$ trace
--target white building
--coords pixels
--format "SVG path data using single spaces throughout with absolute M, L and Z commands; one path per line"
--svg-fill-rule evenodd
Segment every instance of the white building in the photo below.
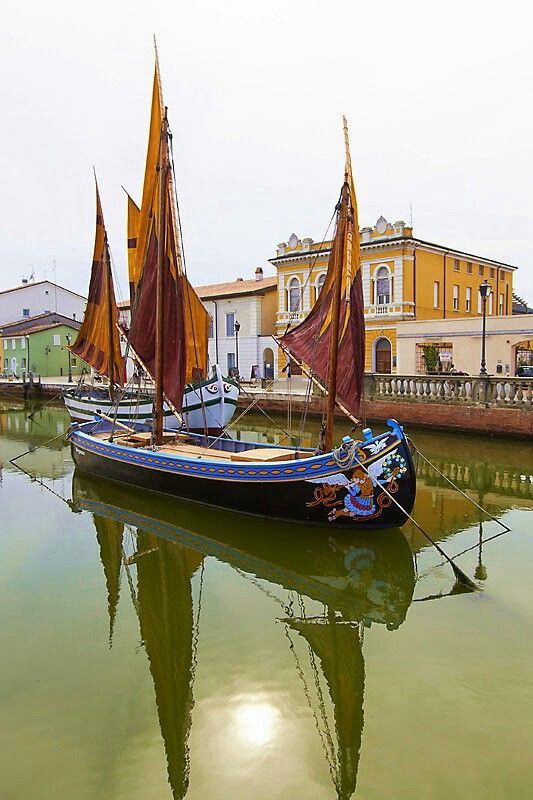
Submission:
M 22 285 L 9 289 L 0 291 L 0 326 L 20 320 L 46 313 L 55 312 L 76 321 L 82 321 L 86 304 L 86 298 L 72 291 L 47 280 L 32 282 L 23 281 Z
M 255 272 L 255 278 L 251 280 L 238 279 L 232 282 L 195 287 L 197 293 L 210 314 L 209 356 L 211 364 L 218 363 L 224 372 L 237 372 L 245 381 L 255 377 L 273 378 L 277 373 L 277 348 L 272 337 L 275 332 L 275 322 L 277 302 L 277 277 L 264 277 L 262 268 L 258 267 Z M 240 326 L 236 335 L 236 323 Z

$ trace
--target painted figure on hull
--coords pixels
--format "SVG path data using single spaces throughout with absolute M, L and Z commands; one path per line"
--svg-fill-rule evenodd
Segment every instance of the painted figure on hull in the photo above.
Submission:
M 340 509 L 333 509 L 327 517 L 332 520 L 340 516 L 370 516 L 374 514 L 376 509 L 374 498 L 374 486 L 371 477 L 361 467 L 357 467 L 353 472 L 350 482 L 346 486 L 347 493 L 344 498 L 344 507 Z

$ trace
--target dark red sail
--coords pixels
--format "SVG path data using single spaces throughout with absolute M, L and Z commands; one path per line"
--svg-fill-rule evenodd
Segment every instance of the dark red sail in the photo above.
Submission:
M 351 414 L 358 415 L 363 386 L 365 359 L 365 341 L 364 308 L 360 259 L 360 246 L 356 199 L 351 164 L 346 119 L 344 127 L 346 154 L 345 179 L 348 185 L 351 205 L 350 212 L 345 220 L 338 214 L 326 278 L 323 289 L 306 319 L 295 328 L 287 332 L 282 338 L 282 344 L 297 360 L 308 366 L 313 375 L 326 387 L 329 383 L 329 363 L 333 294 L 336 277 L 340 272 L 342 289 L 339 322 L 338 357 L 336 387 L 336 397 Z

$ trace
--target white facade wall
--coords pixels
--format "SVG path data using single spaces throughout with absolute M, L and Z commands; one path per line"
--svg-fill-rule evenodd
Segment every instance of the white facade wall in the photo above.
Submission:
M 213 321 L 213 335 L 209 340 L 209 359 L 211 364 L 218 363 L 225 375 L 228 370 L 228 355 L 233 354 L 236 360 L 237 351 L 235 334 L 228 337 L 226 327 L 226 315 L 235 314 L 234 319 L 240 323 L 240 329 L 238 337 L 238 350 L 239 374 L 245 380 L 250 380 L 253 366 L 259 367 L 259 377 L 265 377 L 265 356 L 268 356 L 268 363 L 273 363 L 274 376 L 277 374 L 277 347 L 271 336 L 263 336 L 261 328 L 261 296 L 238 296 L 213 300 L 205 299 L 203 301 Z
M 451 345 L 452 359 L 455 369 L 474 375 L 479 374 L 481 355 L 482 327 L 482 318 L 477 317 L 439 320 L 427 320 L 415 322 L 401 322 L 397 324 L 397 374 L 411 375 L 416 373 L 417 361 L 417 347 L 422 347 L 426 344 L 445 342 Z M 504 316 L 486 317 L 486 367 L 489 374 L 515 375 L 515 349 L 520 343 L 533 340 L 533 315 L 508 315 Z
M 47 281 L 24 284 L 10 291 L 0 292 L 0 326 L 23 319 L 26 316 L 32 317 L 47 312 L 57 312 L 69 318 L 79 321 L 83 319 L 86 303 L 86 299 L 75 293 Z

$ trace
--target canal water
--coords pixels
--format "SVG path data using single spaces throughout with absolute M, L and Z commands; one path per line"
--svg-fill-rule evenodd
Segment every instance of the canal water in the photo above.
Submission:
M 27 417 L 32 408 L 2 400 L 0 404 L 0 734 L 1 740 L 0 797 L 12 800 L 158 800 L 162 798 L 271 800 L 275 798 L 396 800 L 470 798 L 493 800 L 529 797 L 533 780 L 532 673 L 533 458 L 531 444 L 503 439 L 411 431 L 415 443 L 440 469 L 512 531 L 506 534 L 420 461 L 415 516 L 482 589 L 474 594 L 461 592 L 449 567 L 414 527 L 354 536 L 232 515 L 76 475 L 63 436 L 69 421 L 63 409 L 46 407 Z M 276 426 L 263 416 L 245 417 L 242 437 L 276 442 Z M 18 462 L 26 473 L 9 464 L 11 457 L 38 446 Z M 316 434 L 316 423 L 306 422 L 304 435 L 310 442 Z

